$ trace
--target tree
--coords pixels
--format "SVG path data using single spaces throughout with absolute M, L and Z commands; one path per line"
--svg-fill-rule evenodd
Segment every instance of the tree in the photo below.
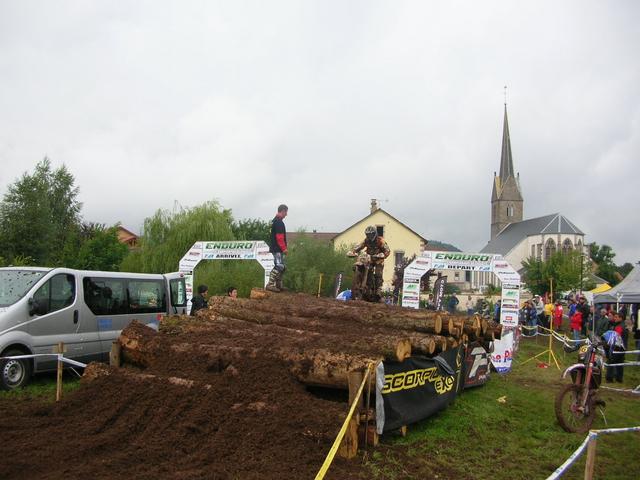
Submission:
M 235 240 L 252 240 L 270 242 L 270 232 L 271 226 L 270 222 L 265 221 L 258 219 L 245 219 L 238 221 L 233 221 L 231 227 Z
M 45 158 L 35 166 L 33 174 L 23 173 L 22 177 L 9 186 L 0 205 L 0 246 L 6 259 L 11 264 L 16 257 L 29 258 L 36 264 L 56 266 L 60 264 L 65 244 L 69 236 L 77 226 L 82 205 L 77 199 L 79 188 L 74 186 L 74 177 L 64 165 L 53 171 L 49 158 Z
M 123 260 L 127 255 L 129 250 L 127 246 L 119 241 L 117 234 L 117 229 L 118 225 L 108 228 L 96 228 L 90 238 L 83 241 L 73 261 L 69 266 L 75 268 L 89 270 L 114 271 L 118 271 Z
M 613 261 L 613 260 L 616 255 L 610 246 L 604 244 L 600 246 L 594 242 L 589 245 L 589 251 L 590 257 L 597 266 L 595 273 L 613 286 L 620 282 L 620 276 L 617 271 L 618 268 Z
M 554 254 L 546 261 L 531 257 L 523 262 L 523 268 L 524 272 L 523 279 L 532 293 L 542 295 L 550 291 L 551 284 L 550 280 L 553 280 L 553 288 L 554 292 L 558 292 L 572 290 L 587 290 L 594 286 L 588 285 L 587 278 L 590 271 L 588 262 L 580 252 L 573 250 L 566 253 L 559 251 Z
M 342 285 L 347 287 L 351 285 L 353 274 L 353 259 L 346 257 L 346 249 L 336 251 L 332 243 L 317 240 L 303 234 L 298 236 L 294 242 L 288 245 L 287 269 L 283 278 L 285 286 L 296 291 L 317 295 L 320 275 L 322 273 L 323 277 L 320 295 L 333 297 L 334 293 L 336 275 L 341 272 L 343 273 Z

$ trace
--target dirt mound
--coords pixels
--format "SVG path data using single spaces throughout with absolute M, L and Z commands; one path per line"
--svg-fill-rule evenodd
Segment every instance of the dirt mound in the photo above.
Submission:
M 181 375 L 199 378 L 189 386 L 169 382 L 167 377 L 158 372 L 123 369 L 86 383 L 59 404 L 1 402 L 0 428 L 3 446 L 3 460 L 0 464 L 0 479 L 30 478 L 49 479 L 101 478 L 244 479 L 313 478 L 323 461 L 346 413 L 346 404 L 316 398 L 291 377 L 286 367 L 270 359 L 255 358 L 250 360 L 237 359 L 222 368 L 208 366 L 196 376 L 182 370 Z M 331 468 L 329 478 L 358 478 L 358 465 L 338 458 Z

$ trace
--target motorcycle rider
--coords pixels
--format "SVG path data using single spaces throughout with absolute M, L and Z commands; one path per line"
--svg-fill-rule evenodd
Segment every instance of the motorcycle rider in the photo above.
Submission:
M 348 254 L 352 257 L 363 250 L 370 256 L 370 267 L 373 271 L 371 273 L 374 279 L 374 298 L 378 301 L 382 298 L 381 291 L 383 280 L 384 261 L 390 254 L 390 248 L 382 237 L 378 236 L 376 228 L 372 226 L 367 226 L 365 230 L 365 239 Z

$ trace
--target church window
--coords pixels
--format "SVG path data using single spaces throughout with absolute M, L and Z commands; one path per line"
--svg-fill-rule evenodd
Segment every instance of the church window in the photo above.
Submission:
M 535 244 L 533 245 L 531 245 L 531 257 L 535 257 Z
M 567 253 L 573 249 L 573 245 L 570 239 L 569 240 L 568 238 L 564 240 L 562 246 L 562 251 L 563 253 Z
M 543 245 L 540 243 L 541 244 L 537 244 L 537 255 L 536 255 L 538 260 L 541 260 L 542 258 L 542 249 Z
M 556 245 L 553 239 L 548 239 L 545 245 L 545 259 L 547 260 L 556 253 Z
M 514 215 L 514 208 L 512 204 L 509 204 L 507 208 L 507 216 L 509 217 L 513 217 Z

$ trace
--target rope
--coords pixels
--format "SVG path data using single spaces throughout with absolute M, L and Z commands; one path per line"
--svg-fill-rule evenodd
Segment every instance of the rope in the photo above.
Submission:
M 372 363 L 367 366 L 367 372 L 360 386 L 352 403 L 350 410 L 323 464 L 315 478 L 315 480 L 322 480 L 326 474 L 332 462 L 346 432 L 349 423 L 354 413 L 360 397 L 371 372 Z
M 9 360 L 14 359 L 14 360 L 35 358 L 38 357 L 48 357 L 52 356 L 56 357 L 58 361 L 82 368 L 86 368 L 87 364 L 66 358 L 65 358 L 63 354 L 55 353 L 48 354 L 38 354 L 22 355 L 7 357 L 0 357 L 0 360 Z

